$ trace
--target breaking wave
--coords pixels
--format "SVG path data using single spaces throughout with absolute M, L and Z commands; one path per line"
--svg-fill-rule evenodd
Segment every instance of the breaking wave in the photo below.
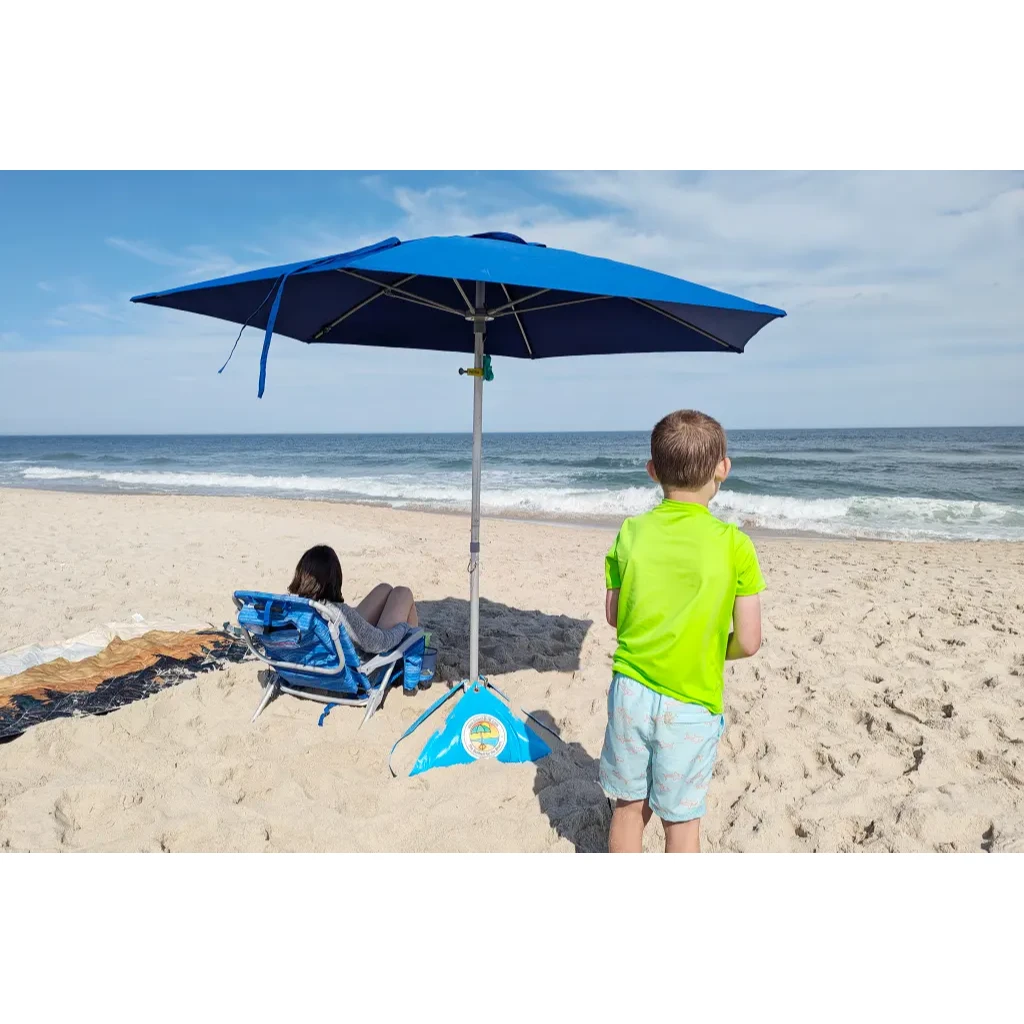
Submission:
M 722 490 L 711 506 L 717 516 L 748 528 L 841 536 L 904 539 L 1024 539 L 1024 508 L 1009 504 L 901 496 L 854 496 L 831 498 L 810 498 Z M 23 481 L 117 491 L 285 496 L 390 504 L 394 506 L 456 511 L 469 509 L 469 479 L 442 473 L 398 473 L 371 475 L 332 476 L 140 470 L 89 470 L 58 466 L 32 465 L 19 469 Z M 486 513 L 576 521 L 610 521 L 645 512 L 656 504 L 661 494 L 654 486 L 567 486 L 564 476 L 525 471 L 485 470 L 481 505 Z

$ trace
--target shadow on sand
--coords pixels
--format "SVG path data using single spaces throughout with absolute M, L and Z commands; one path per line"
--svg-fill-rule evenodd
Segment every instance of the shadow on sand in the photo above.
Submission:
M 607 852 L 611 806 L 598 781 L 599 761 L 593 757 L 577 742 L 567 743 L 553 739 L 542 730 L 540 734 L 550 743 L 551 754 L 536 763 L 534 789 L 540 808 L 558 834 L 572 843 L 576 851 L 582 853 Z M 534 710 L 530 713 L 555 735 L 561 736 L 557 724 L 546 710 Z
M 581 648 L 592 622 L 563 615 L 552 615 L 534 610 L 525 610 L 480 598 L 480 671 L 485 677 L 523 670 L 570 672 L 579 669 Z M 417 602 L 420 622 L 432 635 L 431 644 L 438 649 L 437 681 L 456 682 L 466 677 L 469 669 L 468 658 L 469 600 L 448 597 L 442 600 Z
M 572 843 L 577 852 L 606 852 L 611 809 L 598 781 L 598 763 L 579 742 L 563 743 L 559 726 L 548 710 L 530 708 L 530 712 L 547 730 L 531 726 L 551 746 L 551 754 L 535 764 L 534 790 L 541 810 L 559 835 Z M 522 670 L 572 672 L 580 668 L 581 648 L 592 621 L 512 607 L 482 598 L 480 604 L 480 669 L 483 676 L 495 676 Z M 431 644 L 439 649 L 436 681 L 453 683 L 464 679 L 468 672 L 468 642 L 469 602 L 463 599 L 447 598 L 440 601 L 417 602 L 421 624 L 432 634 Z M 513 702 L 513 711 L 519 715 L 519 706 Z

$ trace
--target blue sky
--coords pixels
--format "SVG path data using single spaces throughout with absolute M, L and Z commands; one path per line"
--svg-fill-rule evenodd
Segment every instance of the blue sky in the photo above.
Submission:
M 1024 414 L 1024 172 L 469 173 L 255 172 L 0 173 L 0 433 L 431 430 L 469 430 L 470 392 L 454 355 L 364 350 L 274 340 L 265 398 L 255 399 L 261 334 L 248 329 L 226 373 L 216 374 L 235 337 L 231 325 L 128 303 L 130 295 L 265 265 L 342 251 L 386 237 L 509 229 L 529 239 L 641 264 L 786 309 L 790 315 L 756 335 L 743 357 L 683 354 L 496 363 L 497 380 L 487 388 L 485 426 L 491 429 L 643 429 L 672 407 L 693 406 L 710 411 L 731 428 L 1023 423 Z

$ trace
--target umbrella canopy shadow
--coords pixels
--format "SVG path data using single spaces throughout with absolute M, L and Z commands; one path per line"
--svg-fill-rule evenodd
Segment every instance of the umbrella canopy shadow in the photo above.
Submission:
M 494 676 L 522 670 L 570 672 L 579 669 L 581 648 L 592 621 L 518 608 L 480 598 L 480 672 L 485 676 Z M 468 632 L 469 620 L 469 600 L 450 597 L 435 601 L 417 601 L 420 624 L 431 634 L 431 645 L 439 650 L 435 681 L 454 683 L 466 678 L 469 670 Z
M 607 852 L 612 806 L 598 782 L 599 762 L 578 742 L 561 742 L 559 726 L 549 712 L 541 709 L 529 712 L 559 739 L 551 742 L 551 754 L 535 763 L 534 791 L 541 809 L 558 835 L 572 843 L 577 853 Z

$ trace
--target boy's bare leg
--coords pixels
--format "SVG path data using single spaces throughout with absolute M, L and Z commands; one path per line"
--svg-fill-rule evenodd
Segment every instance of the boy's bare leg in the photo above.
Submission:
M 644 829 L 653 814 L 646 800 L 631 801 L 617 800 L 613 813 L 609 835 L 609 853 L 638 853 L 642 851 L 642 840 Z
M 666 840 L 665 853 L 700 853 L 700 818 L 682 822 L 663 822 Z

